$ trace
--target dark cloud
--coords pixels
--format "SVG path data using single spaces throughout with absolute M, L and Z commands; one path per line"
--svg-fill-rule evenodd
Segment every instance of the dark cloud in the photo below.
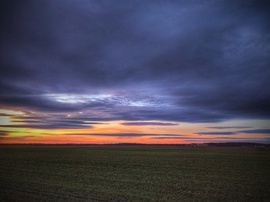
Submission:
M 253 130 L 249 130 L 233 131 L 234 132 L 230 131 L 225 131 L 219 132 L 221 131 L 213 132 L 201 132 L 195 133 L 193 134 L 204 135 L 233 135 L 241 133 L 259 134 L 270 134 L 270 129 L 251 129 Z M 244 128 L 242 127 L 228 127 L 231 128 Z M 226 127 L 221 127 L 221 129 L 226 129 Z M 215 127 L 210 127 L 213 128 L 217 128 Z M 219 126 L 218 128 L 220 128 Z
M 225 127 L 219 126 L 221 127 L 218 126 L 216 127 L 208 127 L 206 128 L 215 129 L 240 129 L 251 128 L 253 127 L 245 126 L 237 126 Z
M 270 129 L 256 129 L 252 130 L 243 130 L 238 132 L 245 133 L 251 133 L 254 134 L 252 133 L 257 134 L 270 134 Z
M 3 138 L 7 137 L 8 135 L 8 131 L 2 130 L 0 132 L 0 139 Z
M 91 121 L 109 121 L 114 120 L 141 121 L 175 121 L 196 123 L 215 122 L 240 118 L 270 119 L 270 92 L 266 86 L 270 86 L 270 57 L 270 10 L 269 3 L 263 0 L 209 1 L 92 1 L 80 0 L 79 3 L 74 1 L 32 0 L 24 2 L 17 0 L 2 0 L 0 6 L 1 53 L 0 62 L 1 67 L 0 84 L 0 106 L 18 107 L 45 112 L 67 112 L 92 111 L 86 115 L 76 116 Z M 46 124 L 54 129 L 59 126 L 76 127 L 82 123 L 64 123 Z
M 21 116 L 17 118 L 13 118 L 12 124 L 1 124 L 0 127 L 5 128 L 21 128 L 42 129 L 48 129 L 75 128 L 93 128 L 93 126 L 91 125 L 98 124 L 102 124 L 99 122 L 92 122 L 84 119 L 68 117 L 58 116 L 58 117 L 54 115 L 46 115 L 42 116 Z
M 239 142 L 256 143 L 268 144 L 270 143 L 270 139 L 268 138 L 257 139 L 247 138 L 226 137 L 218 137 L 214 139 L 210 138 L 192 138 L 187 136 L 185 137 L 151 137 L 151 139 L 161 139 L 159 140 L 168 139 L 176 139 L 174 140 L 180 139 L 184 140 L 187 143 L 211 143 L 216 142 L 214 143 L 229 142 L 236 142 L 241 143 Z
M 162 140 L 167 139 L 173 139 L 177 140 L 178 139 L 182 139 L 186 140 L 189 138 L 185 137 L 151 137 L 151 139 L 158 139 Z
M 218 122 L 224 120 L 226 120 L 225 115 L 220 114 L 216 112 L 212 112 L 203 110 L 201 109 L 195 110 L 193 109 L 179 108 L 172 106 L 151 108 L 149 107 L 139 108 L 135 108 L 131 111 L 123 111 L 119 110 L 116 112 L 114 112 L 115 118 L 127 120 L 132 121 L 138 120 L 141 121 L 148 120 L 171 121 L 188 122 L 195 123 L 214 122 Z
M 269 139 L 265 138 L 261 139 L 242 138 L 237 138 L 233 139 L 235 138 L 225 139 L 223 137 L 223 140 L 219 139 L 205 139 L 199 138 L 197 139 L 188 139 L 184 141 L 188 142 L 193 143 L 199 142 L 198 143 L 204 142 L 205 143 L 225 143 L 223 142 L 230 143 L 255 143 L 268 144 L 270 143 Z
M 5 113 L 0 113 L 0 116 L 11 116 Z
M 132 125 L 139 126 L 151 125 L 160 126 L 169 126 L 178 125 L 180 124 L 165 122 L 125 122 L 121 124 L 124 125 L 129 125 L 134 126 Z
M 90 125 L 84 124 L 80 124 L 62 123 L 49 123 L 41 124 L 43 123 L 37 124 L 30 123 L 26 124 L 16 124 L 4 125 L 0 125 L 0 127 L 7 128 L 23 128 L 40 129 L 61 129 L 72 128 L 76 129 L 81 128 L 92 128 L 92 126 Z
M 20 141 L 27 140 L 29 138 L 35 138 L 38 136 L 26 135 L 24 136 L 11 136 L 7 138 L 8 137 L 1 137 L 0 135 L 0 139 L 5 140 L 5 138 L 11 141 Z M 39 142 L 43 142 L 43 140 L 39 140 Z M 17 144 L 16 142 L 15 144 Z
M 197 132 L 199 133 L 195 133 L 193 134 L 204 135 L 234 135 L 238 133 L 234 132 Z

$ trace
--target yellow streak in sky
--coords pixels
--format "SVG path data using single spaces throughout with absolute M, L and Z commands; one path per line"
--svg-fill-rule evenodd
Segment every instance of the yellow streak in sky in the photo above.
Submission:
M 0 109 L 0 114 L 13 115 L 23 115 L 24 113 L 20 111 L 8 110 L 4 109 Z

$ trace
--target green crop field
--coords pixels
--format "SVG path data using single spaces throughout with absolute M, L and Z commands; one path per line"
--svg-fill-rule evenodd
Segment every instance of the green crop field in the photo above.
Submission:
M 270 201 L 270 148 L 241 148 L 190 147 L 162 146 L 8 146 L 1 145 L 0 150 L 0 201 Z

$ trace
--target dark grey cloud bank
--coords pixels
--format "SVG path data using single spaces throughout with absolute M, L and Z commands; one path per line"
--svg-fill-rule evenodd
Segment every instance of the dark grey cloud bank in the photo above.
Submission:
M 97 122 L 89 121 L 88 119 L 80 117 L 70 117 L 65 115 L 57 114 L 47 114 L 49 113 L 36 115 L 35 114 L 27 113 L 23 115 L 25 116 L 17 115 L 9 116 L 12 117 L 12 124 L 8 124 L 2 123 L 0 120 L 0 127 L 5 128 L 21 128 L 42 129 L 63 129 L 70 128 L 68 129 L 88 128 L 92 128 L 97 124 L 102 124 L 101 122 Z M 6 115 L 8 114 L 3 114 Z
M 253 0 L 215 1 L 116 1 L 60 0 L 56 1 L 50 0 L 2 0 L 0 4 L 1 56 L 0 95 L 0 104 L 45 112 L 73 112 L 89 110 L 89 114 L 84 114 L 80 118 L 95 121 L 117 120 L 142 121 L 146 120 L 196 122 L 215 122 L 239 118 L 270 118 L 270 59 L 270 9 L 268 1 Z
M 247 133 L 262 134 L 270 134 L 270 129 L 256 129 L 252 130 L 246 130 L 240 131 L 238 132 Z
M 194 134 L 203 135 L 234 135 L 238 133 L 235 132 L 199 132 Z
M 179 125 L 179 124 L 167 122 L 125 122 L 121 124 L 124 125 L 133 126 L 131 125 L 139 126 L 145 126 L 149 125 L 160 126 L 170 126 Z
M 204 135 L 234 135 L 242 133 L 247 134 L 265 134 L 270 135 L 270 129 L 251 129 L 253 130 L 249 130 L 233 131 L 225 131 L 219 132 L 221 131 L 205 132 L 199 132 L 193 134 Z
M 94 124 L 100 124 L 96 122 L 88 122 L 80 120 L 72 119 L 67 119 L 61 118 L 63 119 L 57 118 L 59 119 L 53 119 L 44 117 L 40 117 L 35 120 L 27 120 L 23 119 L 20 121 L 13 121 L 13 124 L 5 125 L 7 124 L 0 124 L 0 127 L 7 128 L 22 128 L 41 129 L 48 129 L 75 128 L 73 129 L 80 128 L 92 128 Z
M 219 126 L 215 127 L 208 127 L 206 128 L 215 129 L 242 129 L 251 128 L 253 127 L 245 126 L 230 126 L 228 127 Z

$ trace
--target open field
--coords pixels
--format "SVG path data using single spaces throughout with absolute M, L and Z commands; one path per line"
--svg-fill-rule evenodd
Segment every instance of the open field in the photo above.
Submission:
M 122 201 L 270 201 L 270 148 L 223 148 L 207 147 L 195 148 L 191 147 L 143 146 L 7 146 L 1 145 L 0 150 L 0 201 Z

